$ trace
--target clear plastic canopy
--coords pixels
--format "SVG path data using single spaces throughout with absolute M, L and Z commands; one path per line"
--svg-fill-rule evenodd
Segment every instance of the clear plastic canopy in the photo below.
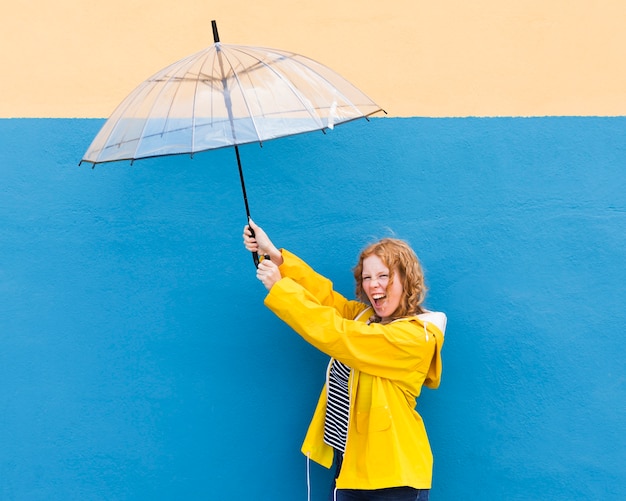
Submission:
M 207 150 L 254 142 L 262 142 L 280 137 L 333 127 L 344 122 L 368 116 L 382 110 L 355 86 L 327 67 L 301 55 L 280 50 L 254 47 L 218 43 L 169 66 L 142 83 L 121 103 L 96 136 L 83 158 L 83 162 L 98 163 L 179 154 L 191 154 Z

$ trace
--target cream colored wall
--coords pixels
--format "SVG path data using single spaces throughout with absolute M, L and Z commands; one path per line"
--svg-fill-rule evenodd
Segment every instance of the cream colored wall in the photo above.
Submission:
M 261 45 L 300 52 L 327 65 L 344 75 L 394 116 L 626 115 L 626 2 L 622 0 L 451 0 L 447 1 L 403 0 L 313 0 L 229 0 L 218 3 L 204 0 L 107 0 L 32 0 L 6 4 L 0 22 L 2 41 L 0 48 L 0 117 L 105 117 L 141 81 L 163 67 L 212 43 L 210 20 L 217 19 L 222 42 Z

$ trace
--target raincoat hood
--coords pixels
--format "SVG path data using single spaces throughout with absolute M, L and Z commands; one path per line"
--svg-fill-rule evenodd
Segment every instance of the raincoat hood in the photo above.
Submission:
M 435 350 L 424 383 L 428 388 L 435 389 L 439 387 L 441 381 L 442 367 L 441 349 L 442 349 L 447 321 L 446 315 L 441 312 L 428 312 L 417 316 L 424 324 L 425 330 L 430 331 L 436 341 Z

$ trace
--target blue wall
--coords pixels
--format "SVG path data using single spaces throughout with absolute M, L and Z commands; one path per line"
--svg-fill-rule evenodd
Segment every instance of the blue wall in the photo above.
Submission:
M 264 288 L 255 280 L 252 261 L 240 244 L 245 216 L 232 149 L 198 155 L 91 167 L 76 166 L 103 120 L 0 120 L 0 500 L 306 500 L 306 470 L 299 446 L 322 383 L 326 359 L 288 330 L 263 307 Z M 626 500 L 626 383 L 624 367 L 626 208 L 626 118 L 377 119 L 343 125 L 327 135 L 311 134 L 241 148 L 252 213 L 279 244 L 297 252 L 334 280 L 339 291 L 352 295 L 351 267 L 360 248 L 373 239 L 391 234 L 410 241 L 424 262 L 430 289 L 429 306 L 449 313 L 443 384 L 439 391 L 425 391 L 418 405 L 428 427 L 436 462 L 432 501 L 502 500 L 549 499 Z M 313 500 L 325 500 L 329 471 L 312 466 Z

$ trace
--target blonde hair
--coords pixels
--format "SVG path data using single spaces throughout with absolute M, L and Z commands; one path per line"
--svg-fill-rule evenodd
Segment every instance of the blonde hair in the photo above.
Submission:
M 393 238 L 384 238 L 377 242 L 369 245 L 360 254 L 358 263 L 353 270 L 356 283 L 356 296 L 362 301 L 369 304 L 369 300 L 362 287 L 363 260 L 373 255 L 378 256 L 390 271 L 389 285 L 396 279 L 396 271 L 402 283 L 403 289 L 403 295 L 397 310 L 392 314 L 393 318 L 399 318 L 419 314 L 424 312 L 422 305 L 426 295 L 427 289 L 422 268 L 418 258 L 410 246 L 405 241 Z

